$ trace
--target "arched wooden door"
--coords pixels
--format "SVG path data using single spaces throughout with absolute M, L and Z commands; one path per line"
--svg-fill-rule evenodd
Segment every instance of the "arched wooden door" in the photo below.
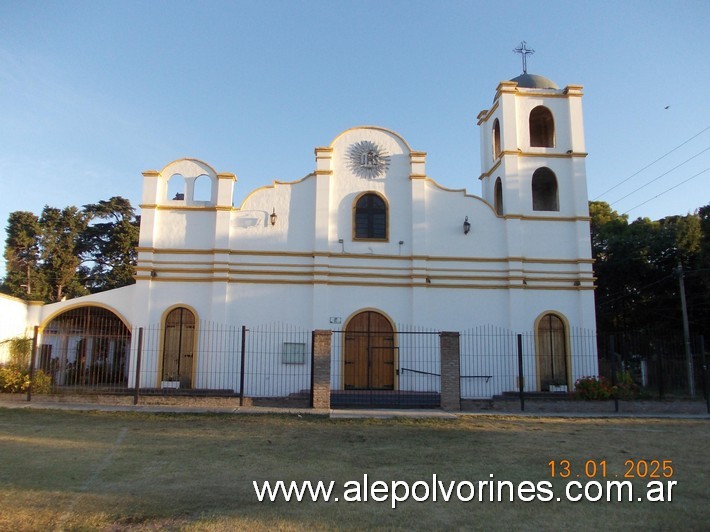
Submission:
M 538 363 L 540 379 L 540 391 L 550 391 L 550 385 L 567 385 L 567 351 L 565 326 L 561 318 L 553 314 L 545 314 L 538 325 L 537 337 L 538 347 Z
M 345 331 L 344 364 L 344 389 L 385 390 L 394 390 L 395 357 L 394 332 L 388 319 L 380 313 L 372 311 L 364 311 L 353 317 L 348 324 Z
M 180 388 L 191 388 L 194 352 L 195 326 L 195 315 L 187 308 L 180 307 L 172 310 L 166 317 L 163 350 L 162 381 L 180 381 Z

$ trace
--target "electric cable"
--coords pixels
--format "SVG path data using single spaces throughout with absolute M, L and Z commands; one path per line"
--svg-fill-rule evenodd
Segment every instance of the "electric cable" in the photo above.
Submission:
M 683 181 L 665 190 L 653 197 L 629 209 L 621 214 L 627 214 L 631 211 L 639 207 L 644 205 L 649 202 L 670 191 L 680 186 L 710 170 L 710 168 L 706 168 L 706 169 Z
M 592 200 L 595 201 L 628 181 L 632 178 L 661 160 L 675 151 L 700 135 L 709 129 L 710 129 L 710 125 L 704 129 L 660 157 L 639 170 L 627 178 L 605 191 L 600 194 Z
M 710 147 L 705 148 L 705 149 L 665 172 L 648 182 L 634 190 L 622 197 L 609 204 L 613 205 L 632 195 L 661 178 L 691 161 L 709 150 L 710 150 Z

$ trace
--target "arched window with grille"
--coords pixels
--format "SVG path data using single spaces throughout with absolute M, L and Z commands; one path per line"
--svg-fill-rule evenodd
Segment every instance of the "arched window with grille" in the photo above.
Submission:
M 379 194 L 372 192 L 368 192 L 361 195 L 356 199 L 353 211 L 353 217 L 354 239 L 381 240 L 388 240 L 388 209 L 386 200 Z

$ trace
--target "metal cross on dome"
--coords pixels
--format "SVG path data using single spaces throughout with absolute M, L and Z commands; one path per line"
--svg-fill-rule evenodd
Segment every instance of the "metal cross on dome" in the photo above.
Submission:
M 520 47 L 513 49 L 514 53 L 519 53 L 522 57 L 523 73 L 527 75 L 527 56 L 535 53 L 534 49 L 528 49 L 526 41 L 521 41 Z

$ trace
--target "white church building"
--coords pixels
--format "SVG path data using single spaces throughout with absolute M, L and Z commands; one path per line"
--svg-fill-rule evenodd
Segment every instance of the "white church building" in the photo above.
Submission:
M 24 318 L 23 327 L 39 326 L 40 334 L 67 311 L 97 306 L 117 316 L 130 332 L 154 325 L 181 332 L 178 336 L 165 333 L 143 365 L 157 370 L 140 378 L 141 386 L 160 387 L 170 369 L 185 387 L 211 387 L 199 374 L 205 359 L 196 336 L 207 333 L 199 323 L 246 325 L 285 323 L 304 330 L 326 330 L 396 334 L 403 325 L 458 333 L 482 326 L 533 334 L 535 363 L 528 369 L 527 390 L 549 391 L 554 384 L 571 386 L 578 377 L 597 373 L 596 358 L 577 358 L 571 330 L 595 330 L 594 283 L 591 254 L 581 85 L 558 86 L 548 78 L 527 74 L 499 83 L 492 106 L 478 114 L 481 159 L 480 196 L 447 187 L 427 176 L 426 152 L 410 146 L 402 135 L 378 126 L 353 127 L 341 133 L 326 146 L 316 147 L 313 172 L 293 182 L 275 182 L 252 191 L 240 206 L 232 206 L 236 175 L 218 171 L 198 159 L 179 159 L 161 169 L 143 172 L 140 237 L 135 285 L 53 304 L 34 305 L 3 299 L 2 310 Z M 404 356 L 402 345 L 381 356 L 372 356 L 374 339 L 335 345 L 330 366 L 332 389 L 403 389 L 405 383 L 393 359 Z M 472 394 L 485 396 L 516 389 L 512 376 Z M 127 362 L 128 384 L 135 382 L 135 362 Z M 192 359 L 179 370 L 181 356 Z

